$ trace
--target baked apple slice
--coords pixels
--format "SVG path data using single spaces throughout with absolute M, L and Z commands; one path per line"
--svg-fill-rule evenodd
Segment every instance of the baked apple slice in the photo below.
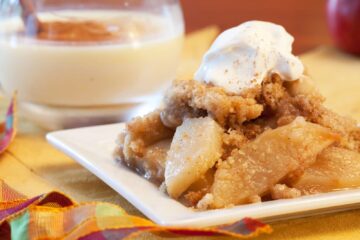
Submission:
M 306 194 L 334 191 L 343 188 L 352 188 L 360 186 L 360 153 L 337 147 L 329 147 L 319 154 L 315 163 L 305 170 L 304 174 L 299 179 L 299 180 L 292 185 Z
M 200 179 L 209 169 L 213 167 L 222 154 L 222 138 L 223 130 L 212 118 L 208 117 L 202 118 L 191 118 L 184 121 L 181 126 L 177 127 L 167 158 L 165 166 L 165 182 L 168 194 L 174 198 L 178 198 L 183 192 L 187 190 L 190 185 Z
M 251 202 L 258 201 L 259 197 L 269 192 L 270 188 L 276 184 L 289 173 L 295 171 L 304 164 L 308 164 L 315 161 L 317 155 L 325 148 L 338 139 L 338 135 L 334 133 L 329 129 L 316 124 L 310 123 L 299 117 L 289 124 L 272 130 L 268 130 L 261 134 L 253 141 L 248 143 L 238 150 L 233 152 L 227 160 L 220 163 L 215 174 L 214 183 L 212 187 L 213 202 L 210 207 L 215 208 L 221 208 Z

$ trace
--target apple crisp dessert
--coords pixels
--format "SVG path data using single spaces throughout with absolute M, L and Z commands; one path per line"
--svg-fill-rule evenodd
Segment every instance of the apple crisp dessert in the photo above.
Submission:
M 303 72 L 301 62 L 290 54 L 292 39 L 288 37 L 284 29 L 273 24 L 254 21 L 240 25 L 229 41 L 232 45 L 227 50 L 220 47 L 227 38 L 220 35 L 208 52 L 210 62 L 220 56 L 221 61 L 207 65 L 205 75 L 200 69 L 193 80 L 175 80 L 165 94 L 162 107 L 144 116 L 136 118 L 126 124 L 126 129 L 119 135 L 115 156 L 117 160 L 156 184 L 171 197 L 188 206 L 203 210 L 230 207 L 235 205 L 279 199 L 293 198 L 313 194 L 360 186 L 360 131 L 355 121 L 337 114 L 324 106 L 324 99 L 308 76 Z M 286 44 L 290 44 L 289 53 L 279 50 L 277 55 L 280 59 L 259 59 L 249 62 L 247 57 L 241 64 L 235 60 L 228 66 L 226 61 L 228 53 L 239 49 L 243 50 L 252 45 L 241 41 L 249 41 L 253 28 L 256 33 L 256 40 L 264 31 L 271 40 L 271 33 L 277 30 L 276 39 L 283 34 Z M 260 74 L 254 75 L 254 81 L 247 81 L 243 71 L 237 72 L 240 64 L 248 65 L 249 69 L 263 60 L 268 67 L 272 61 L 277 61 L 273 69 L 256 81 Z M 261 45 L 264 41 L 257 42 L 259 55 L 245 55 L 254 57 L 272 54 L 276 49 L 271 45 Z M 234 71 L 229 79 L 226 71 L 221 73 L 212 69 L 224 64 Z M 285 74 L 290 69 L 296 65 L 300 70 L 297 75 Z M 286 67 L 276 68 L 285 57 L 287 63 L 292 62 Z M 241 85 L 234 84 L 234 76 L 240 76 Z M 242 36 L 240 40 L 234 45 L 234 40 L 237 35 Z M 235 56 L 245 56 L 241 52 Z M 206 55 L 203 62 L 208 60 Z
M 260 85 L 241 95 L 228 94 L 220 88 L 190 80 L 176 80 L 166 93 L 164 101 L 165 106 L 145 116 L 136 118 L 126 124 L 126 130 L 119 135 L 116 159 L 138 172 L 148 179 L 158 184 L 164 183 L 166 191 L 170 196 L 181 201 L 188 206 L 194 206 L 202 209 L 211 208 L 220 208 L 269 199 L 291 198 L 304 195 L 360 186 L 360 132 L 355 121 L 341 116 L 323 106 L 324 99 L 318 92 L 309 78 L 305 78 L 292 82 L 284 82 L 277 74 L 273 74 Z

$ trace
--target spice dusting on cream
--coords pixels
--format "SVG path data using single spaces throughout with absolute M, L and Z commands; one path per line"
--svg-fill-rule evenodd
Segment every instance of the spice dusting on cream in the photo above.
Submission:
M 292 44 L 294 39 L 282 26 L 268 22 L 258 21 L 248 21 L 236 27 L 224 31 L 215 41 L 203 58 L 201 65 L 195 75 L 195 80 L 212 84 L 223 88 L 230 93 L 240 94 L 245 89 L 249 89 L 262 82 L 265 77 L 272 73 L 278 73 L 284 81 L 291 81 L 299 79 L 303 73 L 304 67 L 300 59 L 292 54 Z

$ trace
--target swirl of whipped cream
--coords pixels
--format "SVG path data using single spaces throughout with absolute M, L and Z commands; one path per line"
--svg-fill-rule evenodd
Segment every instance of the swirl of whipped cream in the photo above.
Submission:
M 299 79 L 304 71 L 304 67 L 300 59 L 292 54 L 292 44 L 294 39 L 282 26 L 268 22 L 258 21 L 248 21 L 236 27 L 227 30 L 221 33 L 204 56 L 201 64 L 193 79 L 224 88 L 227 92 L 239 94 L 244 90 L 251 88 L 262 82 L 267 75 L 274 73 L 279 74 L 282 79 L 286 81 L 291 81 Z

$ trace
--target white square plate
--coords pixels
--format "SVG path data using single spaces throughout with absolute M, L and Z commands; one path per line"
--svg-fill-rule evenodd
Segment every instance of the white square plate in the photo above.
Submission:
M 155 222 L 162 225 L 193 226 L 208 226 L 229 223 L 239 220 L 244 217 L 251 217 L 267 221 L 305 216 L 328 212 L 334 212 L 343 210 L 356 208 L 360 206 L 360 190 L 356 189 L 309 196 L 285 200 L 277 200 L 260 203 L 249 204 L 226 209 L 212 210 L 200 212 L 186 207 L 159 191 L 157 187 L 132 171 L 114 161 L 112 155 L 114 149 L 117 136 L 124 127 L 124 124 L 116 124 L 83 128 L 53 132 L 47 135 L 47 140 L 57 148 L 73 158 L 124 197 L 148 217 Z

